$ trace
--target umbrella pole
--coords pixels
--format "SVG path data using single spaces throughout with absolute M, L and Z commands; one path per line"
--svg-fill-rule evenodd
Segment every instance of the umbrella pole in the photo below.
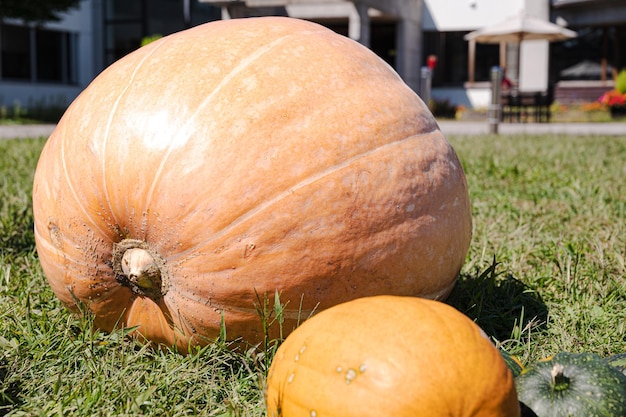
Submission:
M 523 38 L 523 34 L 521 32 L 518 37 L 517 54 L 517 64 L 516 62 L 517 70 L 517 77 L 516 90 L 520 91 L 519 90 L 519 87 L 521 79 L 521 50 Z

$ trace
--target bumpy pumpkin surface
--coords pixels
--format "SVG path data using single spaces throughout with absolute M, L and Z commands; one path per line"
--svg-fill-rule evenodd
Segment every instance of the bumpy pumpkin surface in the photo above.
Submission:
M 503 359 L 512 373 L 515 378 L 524 370 L 524 367 L 520 360 L 516 356 L 512 355 L 505 350 L 499 349 Z
M 364 47 L 317 24 L 294 19 L 274 17 L 212 22 L 160 39 L 124 57 L 100 74 L 71 105 L 44 147 L 35 175 L 33 198 L 37 249 L 43 269 L 56 295 L 72 309 L 79 300 L 95 314 L 95 325 L 108 330 L 117 325 L 137 326 L 136 335 L 185 350 L 190 342 L 203 344 L 217 336 L 223 319 L 228 339 L 242 338 L 253 343 L 263 336 L 255 304 L 258 297 L 278 292 L 286 303 L 284 332 L 316 308 L 320 310 L 357 297 L 384 293 L 443 298 L 451 291 L 470 244 L 471 222 L 467 186 L 460 162 L 426 107 L 389 66 Z
M 539 361 L 525 369 L 515 380 L 520 401 L 533 411 L 537 417 L 566 417 L 589 416 L 618 417 L 626 416 L 626 376 L 599 356 L 592 353 L 580 353 L 560 352 L 552 357 Z
M 268 374 L 266 397 L 268 416 L 297 417 L 374 417 L 387 416 L 436 417 L 440 416 L 461 417 L 517 417 L 520 413 L 513 376 L 498 350 L 476 324 L 454 308 L 442 302 L 412 297 L 386 296 L 372 296 L 343 303 L 323 311 L 309 319 L 289 335 L 277 351 Z
M 605 358 L 605 361 L 612 366 L 617 369 L 625 375 L 626 375 L 626 353 L 621 353 L 619 354 L 615 354 Z

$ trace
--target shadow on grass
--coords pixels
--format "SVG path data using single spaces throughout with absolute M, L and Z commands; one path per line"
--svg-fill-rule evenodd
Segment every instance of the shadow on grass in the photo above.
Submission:
M 473 274 L 467 273 L 461 275 L 453 291 L 446 302 L 453 306 L 475 321 L 486 333 L 501 342 L 509 340 L 521 340 L 527 338 L 531 330 L 536 331 L 545 328 L 548 310 L 539 294 L 514 277 L 497 271 L 498 264 L 495 260 L 485 271 L 477 271 Z
M 17 382 L 5 382 L 8 374 L 10 365 L 9 365 L 4 357 L 0 361 L 0 416 L 3 416 L 7 414 L 16 406 L 22 403 L 19 397 L 19 395 L 21 388 Z

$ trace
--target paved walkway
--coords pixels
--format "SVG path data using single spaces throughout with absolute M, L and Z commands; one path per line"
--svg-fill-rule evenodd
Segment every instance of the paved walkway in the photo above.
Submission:
M 55 124 L 42 124 L 40 125 L 0 125 L 0 139 L 25 138 L 34 137 L 38 137 L 42 136 L 47 137 L 51 134 L 55 127 Z
M 499 123 L 498 128 L 498 134 L 549 134 L 582 135 L 605 135 L 626 136 L 626 122 L 619 123 Z M 464 135 L 489 134 L 490 128 L 487 122 L 439 121 L 441 131 L 446 135 Z
M 499 134 L 554 134 L 577 135 L 613 135 L 626 136 L 626 122 L 620 123 L 501 123 L 498 127 Z M 0 125 L 0 139 L 49 136 L 56 125 Z M 488 134 L 490 130 L 488 124 L 484 122 L 440 121 L 439 124 L 442 131 L 445 135 L 469 135 Z

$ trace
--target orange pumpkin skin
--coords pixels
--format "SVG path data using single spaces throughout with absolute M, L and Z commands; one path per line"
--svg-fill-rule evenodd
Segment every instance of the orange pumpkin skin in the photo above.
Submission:
M 520 412 L 513 376 L 495 347 L 476 324 L 452 307 L 439 301 L 409 297 L 382 295 L 362 298 L 337 305 L 313 316 L 292 332 L 278 349 L 269 370 L 265 394 L 269 417 L 323 416 L 330 417 L 408 416 L 413 417 L 518 417 Z
M 451 291 L 470 245 L 471 221 L 467 185 L 461 164 L 427 108 L 390 67 L 363 46 L 313 23 L 289 18 L 271 17 L 212 22 L 160 39 L 126 56 L 101 73 L 70 106 L 46 144 L 36 170 L 33 195 L 36 243 L 41 264 L 55 294 L 72 309 L 81 300 L 95 315 L 95 324 L 106 331 L 118 326 L 137 326 L 137 335 L 186 351 L 189 343 L 205 344 L 217 336 L 223 319 L 229 339 L 241 338 L 253 344 L 264 336 L 255 306 L 257 295 L 280 293 L 286 305 L 284 330 L 285 334 L 312 311 L 366 295 L 389 294 L 444 298 Z M 138 247 L 148 252 L 161 277 L 154 280 L 122 271 L 136 260 L 119 260 L 125 250 Z

